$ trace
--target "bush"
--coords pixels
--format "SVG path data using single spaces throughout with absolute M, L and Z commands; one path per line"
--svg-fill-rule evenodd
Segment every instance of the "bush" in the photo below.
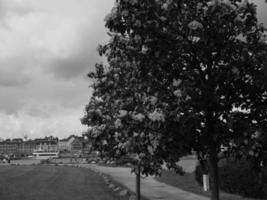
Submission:
M 123 166 L 123 165 L 127 165 L 128 163 L 132 163 L 130 164 L 134 163 L 135 160 L 129 156 L 125 155 L 126 156 L 123 156 L 117 160 L 116 161 L 116 165 Z
M 219 167 L 219 177 L 220 190 L 230 193 L 238 194 L 242 196 L 248 197 L 259 198 L 267 198 L 267 169 L 263 170 L 261 174 L 253 168 L 252 164 L 245 160 L 238 161 L 227 161 L 224 165 Z M 199 165 L 197 165 L 195 173 L 195 177 L 198 183 L 202 185 L 202 179 L 203 171 Z
M 252 165 L 247 161 L 243 160 L 239 161 L 231 161 L 226 164 L 219 169 L 220 179 L 220 188 L 224 191 L 231 193 L 236 193 L 246 197 L 263 198 L 267 197 L 267 195 L 265 192 L 264 188 L 264 184 L 267 184 L 267 180 L 263 177 L 262 178 L 260 173 L 254 169 Z M 264 176 L 264 170 L 262 175 Z
M 49 159 L 44 159 L 46 160 L 42 160 L 41 159 L 40 164 L 49 164 L 50 163 Z

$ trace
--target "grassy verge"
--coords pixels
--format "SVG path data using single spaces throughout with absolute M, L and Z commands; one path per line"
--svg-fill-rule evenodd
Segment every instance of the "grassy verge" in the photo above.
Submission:
M 32 199 L 45 200 L 49 199 L 54 200 L 62 199 L 67 200 L 83 200 L 87 199 L 94 200 L 125 200 L 130 197 L 120 197 L 119 194 L 114 192 L 108 188 L 102 177 L 95 173 L 87 169 L 60 166 L 38 165 L 30 165 L 26 166 L 0 166 L 0 200 L 27 200 Z
M 183 190 L 194 193 L 200 195 L 208 197 L 210 197 L 210 192 L 207 192 L 203 191 L 202 187 L 196 182 L 194 173 L 186 173 L 185 175 L 181 176 L 176 174 L 172 171 L 167 170 L 163 170 L 162 174 L 160 177 L 156 177 L 156 180 L 160 181 L 172 186 L 177 187 Z M 238 195 L 229 194 L 224 192 L 220 192 L 220 194 L 221 200 L 254 200 L 256 199 L 247 198 L 238 196 Z

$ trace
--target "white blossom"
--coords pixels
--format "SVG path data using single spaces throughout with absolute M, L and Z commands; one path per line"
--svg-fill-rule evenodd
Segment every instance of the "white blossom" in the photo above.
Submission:
M 140 161 L 141 160 L 139 155 L 137 155 L 139 154 L 135 155 L 134 159 L 138 161 Z
M 98 80 L 96 80 L 93 85 L 95 87 L 97 87 L 102 83 Z
M 119 79 L 119 74 L 116 73 L 112 76 L 117 80 Z
M 98 102 L 104 102 L 103 98 L 101 97 L 95 97 L 95 100 Z
M 143 131 L 140 136 L 141 138 L 145 137 L 145 133 Z
M 130 5 L 134 5 L 138 3 L 138 0 L 130 0 L 128 1 L 132 4 Z
M 185 100 L 188 101 L 192 99 L 189 95 L 187 95 Z
M 200 1 L 197 5 L 197 10 L 199 10 L 203 7 L 203 3 L 200 3 Z
M 102 111 L 100 109 L 96 109 L 95 112 L 100 116 L 102 116 Z
M 166 3 L 165 2 L 162 6 L 163 11 L 164 10 L 167 10 L 169 5 Z
M 148 152 L 152 155 L 154 155 L 154 150 L 152 146 L 148 145 L 147 150 L 148 148 Z
M 182 93 L 180 89 L 178 89 L 173 92 L 173 93 L 175 96 L 180 98 L 181 96 L 182 98 Z
M 117 138 L 121 136 L 121 133 L 117 132 L 116 131 L 114 135 L 115 137 L 116 138 Z
M 142 50 L 141 50 L 143 54 L 147 53 L 148 49 L 145 45 L 142 45 Z
M 247 153 L 251 156 L 254 156 L 254 151 L 251 150 Z
M 234 10 L 235 8 L 236 10 L 236 6 L 229 0 L 222 0 L 221 2 L 222 4 L 227 6 Z
M 242 42 L 247 43 L 247 39 L 246 38 L 243 34 L 240 34 L 236 36 L 236 39 Z
M 157 97 L 153 96 L 152 95 L 149 99 L 151 104 L 154 105 L 157 103 L 158 99 Z
M 191 21 L 188 25 L 189 28 L 193 30 L 202 29 L 203 27 L 203 25 L 199 22 L 195 20 Z
M 122 123 L 120 119 L 116 119 L 115 124 L 114 122 L 115 128 L 122 128 L 123 127 Z
M 237 67 L 233 67 L 232 70 L 233 73 L 237 75 L 239 75 L 239 71 Z
M 212 0 L 208 2 L 207 3 L 207 4 L 209 7 L 214 6 L 218 4 L 218 0 Z
M 103 140 L 102 143 L 103 145 L 107 145 L 107 141 L 105 140 Z
M 262 43 L 267 43 L 267 32 L 262 32 L 264 33 L 260 33 L 260 35 L 259 42 Z
M 159 110 L 155 110 L 154 112 L 148 114 L 148 117 L 151 121 L 156 122 L 156 121 L 160 122 L 160 121 L 164 122 L 165 121 L 165 117 L 163 113 L 161 113 L 163 112 Z
M 240 8 L 246 8 L 248 4 L 248 0 L 243 0 L 239 3 L 238 4 L 238 8 L 242 9 Z
M 129 111 L 124 110 L 120 110 L 119 113 L 118 117 L 120 118 L 124 118 L 123 117 L 127 116 L 128 112 Z
M 105 82 L 107 79 L 107 77 L 103 77 L 101 80 L 101 82 Z
M 178 87 L 182 82 L 182 80 L 181 79 L 175 80 L 177 79 L 173 79 L 173 83 L 171 84 L 175 87 Z
M 101 133 L 101 132 L 97 127 L 93 127 L 92 130 L 92 136 L 94 137 L 98 137 Z
M 111 79 L 108 83 L 109 86 L 113 85 L 114 83 Z
M 143 114 L 139 113 L 137 114 L 132 116 L 133 119 L 141 122 L 145 119 L 145 116 Z
M 260 131 L 256 131 L 252 136 L 252 138 L 256 138 L 257 139 L 261 136 L 261 132 Z
M 136 137 L 140 136 L 139 135 L 137 132 L 133 132 L 133 136 Z
M 111 120 L 111 117 L 108 115 L 106 115 L 105 118 L 107 120 Z

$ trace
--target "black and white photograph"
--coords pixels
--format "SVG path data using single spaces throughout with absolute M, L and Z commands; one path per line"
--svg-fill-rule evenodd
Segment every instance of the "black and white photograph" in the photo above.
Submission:
M 267 0 L 0 0 L 0 200 L 267 200 Z

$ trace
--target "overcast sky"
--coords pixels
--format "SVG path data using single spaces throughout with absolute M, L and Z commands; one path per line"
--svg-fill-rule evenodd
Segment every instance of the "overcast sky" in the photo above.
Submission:
M 114 4 L 114 0 L 0 0 L 0 138 L 6 138 L 21 137 L 27 134 L 29 138 L 43 137 L 51 135 L 61 137 L 65 137 L 71 134 L 80 134 L 87 127 L 82 127 L 79 120 L 83 115 L 83 111 L 90 98 L 89 80 L 85 75 L 94 68 L 94 64 L 100 59 L 97 54 L 96 49 L 98 44 L 103 43 L 107 40 L 106 31 L 104 28 L 104 17 L 111 9 Z
M 0 0 L 0 138 L 7 138 L 22 137 L 26 135 L 30 138 L 34 138 L 48 136 L 52 135 L 61 138 L 74 134 L 80 135 L 86 128 L 81 125 L 79 120 L 83 115 L 84 106 L 89 102 L 91 92 L 88 87 L 90 81 L 86 76 L 88 72 L 94 70 L 94 64 L 101 59 L 97 55 L 96 49 L 97 45 L 103 43 L 108 40 L 104 26 L 104 18 L 111 9 L 115 0 Z M 259 7 L 260 19 L 262 22 L 267 21 L 267 4 L 263 4 L 263 0 L 254 0 L 254 2 L 261 3 Z

